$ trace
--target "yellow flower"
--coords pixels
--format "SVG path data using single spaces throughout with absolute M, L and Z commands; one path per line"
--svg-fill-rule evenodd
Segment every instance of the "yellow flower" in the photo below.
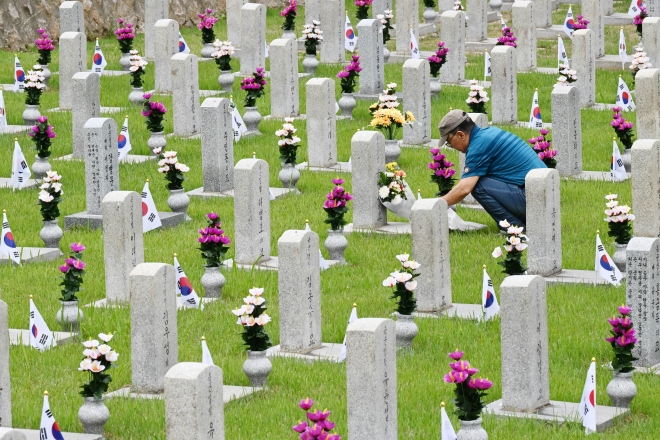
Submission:
M 386 170 L 390 172 L 394 172 L 397 166 L 398 166 L 396 162 L 391 162 L 387 164 L 386 165 Z
M 410 122 L 414 122 L 415 120 L 414 116 L 411 111 L 407 111 L 405 115 L 406 117 L 406 121 Z

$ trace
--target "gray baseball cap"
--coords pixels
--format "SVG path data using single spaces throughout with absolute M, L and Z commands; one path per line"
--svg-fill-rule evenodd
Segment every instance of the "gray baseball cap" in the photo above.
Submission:
M 441 137 L 438 146 L 441 147 L 446 143 L 448 135 L 454 130 L 462 123 L 469 118 L 466 112 L 462 110 L 454 109 L 456 110 L 450 110 L 443 118 L 440 122 L 438 127 Z

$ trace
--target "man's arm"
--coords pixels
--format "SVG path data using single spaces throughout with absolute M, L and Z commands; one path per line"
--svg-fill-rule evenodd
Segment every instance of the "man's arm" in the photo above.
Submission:
M 460 202 L 470 193 L 478 181 L 480 176 L 472 176 L 470 177 L 462 178 L 454 188 L 442 198 L 447 202 L 448 206 L 450 206 Z

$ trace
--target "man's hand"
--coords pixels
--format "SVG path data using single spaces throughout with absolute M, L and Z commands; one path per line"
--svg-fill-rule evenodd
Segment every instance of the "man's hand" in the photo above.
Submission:
M 456 185 L 449 193 L 442 197 L 447 203 L 449 207 L 450 206 L 460 202 L 470 193 L 478 181 L 480 176 L 473 176 L 471 177 L 463 178 Z

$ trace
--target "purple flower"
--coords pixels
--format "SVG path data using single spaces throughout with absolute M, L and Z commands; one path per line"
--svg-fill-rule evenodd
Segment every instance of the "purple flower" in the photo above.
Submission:
M 435 147 L 430 149 L 430 154 L 433 156 L 435 156 L 439 154 L 440 153 L 440 149 Z
M 83 244 L 78 242 L 73 242 L 70 247 L 73 252 L 78 253 L 82 252 L 86 249 L 84 245 Z
M 218 220 L 219 217 L 217 213 L 212 212 L 207 214 L 207 218 L 212 221 Z
M 344 180 L 340 178 L 335 178 L 337 179 L 332 179 L 332 183 L 336 185 L 340 185 L 344 183 Z
M 618 346 L 624 347 L 631 344 L 635 344 L 638 340 L 634 337 L 628 337 L 624 335 L 622 335 L 616 339 L 616 342 Z
M 477 379 L 472 378 L 468 383 L 468 387 L 473 389 L 482 390 L 486 390 L 491 388 L 492 386 L 492 382 L 486 379 L 479 378 Z
M 630 314 L 630 313 L 632 309 L 631 308 L 624 305 L 621 306 L 617 308 L 620 314 L 625 316 L 626 315 Z
M 457 349 L 456 351 L 448 354 L 449 357 L 456 361 L 460 360 L 463 356 L 465 354 Z
M 78 270 L 82 270 L 85 268 L 86 264 L 81 260 L 75 260 L 73 267 Z
M 149 100 L 152 96 L 152 94 L 150 93 L 146 93 L 141 96 L 146 100 Z
M 457 361 L 457 362 L 449 364 L 451 368 L 455 371 L 467 371 L 470 367 L 470 363 L 467 361 Z
M 63 264 L 65 265 L 59 266 L 59 269 L 61 272 L 66 274 L 69 271 L 70 267 L 68 264 Z
M 39 123 L 46 123 L 48 119 L 47 118 L 46 116 L 41 116 L 35 120 Z
M 308 426 L 307 422 L 300 422 L 299 420 L 299 424 L 292 427 L 292 430 L 297 431 L 295 432 L 301 433 L 305 432 L 308 427 Z
M 65 260 L 65 264 L 67 264 L 69 266 L 73 266 L 76 260 L 75 258 L 66 258 Z
M 467 381 L 468 376 L 467 372 L 461 371 L 452 371 L 444 376 L 444 381 L 448 383 L 458 383 L 456 384 L 463 383 L 466 379 Z

